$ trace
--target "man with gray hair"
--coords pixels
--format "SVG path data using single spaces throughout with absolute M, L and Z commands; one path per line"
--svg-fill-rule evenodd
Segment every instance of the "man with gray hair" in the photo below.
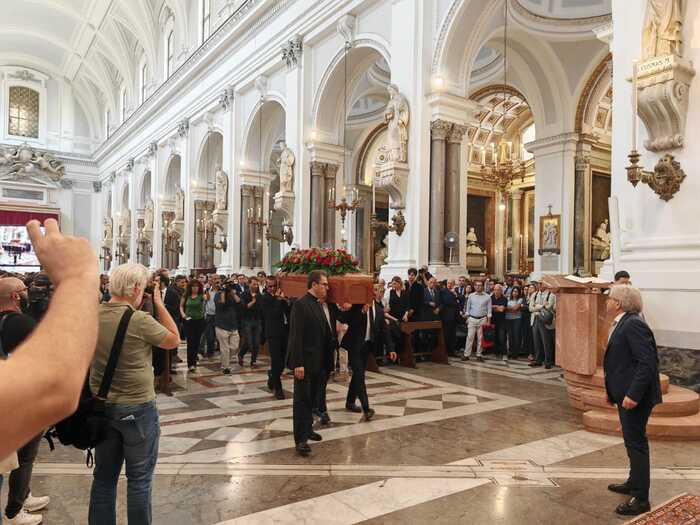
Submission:
M 608 401 L 617 406 L 625 445 L 630 463 L 629 478 L 623 484 L 612 484 L 607 487 L 610 491 L 631 496 L 627 501 L 616 508 L 616 512 L 621 515 L 638 515 L 649 511 L 650 464 L 648 440 L 646 434 L 646 425 L 654 406 L 662 402 L 657 349 L 653 332 L 640 316 L 643 306 L 640 291 L 629 285 L 614 285 L 611 290 L 606 303 L 607 316 L 613 319 L 609 332 L 607 348 L 604 359 L 605 385 Z
M 482 341 L 483 334 L 482 330 L 482 326 L 490 322 L 492 314 L 492 300 L 490 295 L 484 292 L 484 286 L 482 281 L 475 281 L 475 292 L 469 295 L 465 305 L 464 315 L 466 318 L 468 331 L 462 361 L 467 361 L 471 355 L 475 336 L 477 337 L 477 344 L 476 357 L 477 361 L 483 361 L 482 352 L 483 352 Z

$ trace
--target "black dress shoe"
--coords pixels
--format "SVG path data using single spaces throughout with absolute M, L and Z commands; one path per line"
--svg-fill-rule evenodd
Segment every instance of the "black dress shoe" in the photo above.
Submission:
M 309 455 L 311 451 L 311 450 L 310 446 L 306 443 L 300 443 L 296 445 L 295 449 L 297 453 L 301 456 L 305 457 Z
M 351 412 L 358 413 L 362 412 L 362 409 L 356 405 L 346 405 L 346 410 Z
M 649 501 L 642 501 L 637 498 L 633 497 L 626 502 L 621 504 L 616 508 L 615 512 L 620 515 L 629 516 L 634 516 L 638 515 L 643 514 L 650 511 L 651 507 Z
M 630 487 L 625 483 L 621 484 L 612 484 L 608 485 L 608 490 L 617 493 L 622 494 L 629 495 L 631 491 Z
M 372 419 L 375 414 L 375 412 L 373 409 L 369 408 L 365 413 L 364 411 L 364 420 L 368 422 L 369 421 Z
M 461 360 L 462 361 L 469 361 L 469 356 L 462 355 Z
M 321 425 L 329 425 L 331 422 L 331 420 L 327 412 L 323 412 L 320 416 L 320 421 Z
M 312 431 L 307 438 L 313 441 L 322 441 L 322 439 L 323 439 L 321 435 L 317 433 Z
M 534 361 L 528 364 L 529 367 L 538 367 L 542 366 L 542 363 L 538 363 Z
M 268 391 L 272 393 L 274 389 L 273 388 L 273 384 L 271 380 L 268 380 L 267 383 L 267 387 Z
M 276 391 L 275 392 L 275 398 L 278 400 L 283 400 L 285 399 L 285 395 L 283 391 L 282 390 L 278 390 Z

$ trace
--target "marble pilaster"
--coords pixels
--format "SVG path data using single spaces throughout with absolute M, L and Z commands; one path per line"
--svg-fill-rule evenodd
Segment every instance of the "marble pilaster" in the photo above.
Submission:
M 463 137 L 467 130 L 466 126 L 454 124 L 450 132 L 447 137 L 447 167 L 445 175 L 445 232 L 453 232 L 459 235 L 460 227 L 460 202 L 461 196 L 460 187 L 461 145 Z M 460 261 L 462 246 L 464 239 L 460 239 L 458 246 L 453 251 L 451 261 L 449 257 L 449 250 L 445 249 L 445 256 L 448 266 L 458 266 Z
M 241 241 L 240 245 L 241 267 L 252 268 L 251 253 L 251 227 L 248 222 L 248 210 L 254 208 L 254 200 L 253 187 L 246 185 L 241 185 Z
M 325 192 L 325 183 L 324 179 L 326 168 L 326 164 L 318 161 L 311 161 L 311 218 L 310 246 L 314 247 L 318 247 L 323 244 L 324 236 L 324 217 L 327 199 Z
M 323 246 L 335 247 L 336 219 L 336 210 L 324 206 L 325 210 Z M 330 188 L 336 188 L 336 177 L 340 166 L 332 164 L 327 164 L 325 171 L 325 182 L 323 194 L 324 196 L 323 202 L 326 202 L 325 196 L 327 196 Z
M 519 190 L 516 190 L 511 193 L 512 201 L 512 247 L 511 272 L 518 272 L 520 267 L 520 263 L 521 249 L 523 241 L 521 227 L 521 219 L 522 215 L 521 208 L 523 192 Z
M 586 217 L 589 216 L 587 203 L 589 200 L 588 189 L 589 187 L 588 180 L 590 176 L 590 151 L 582 151 L 580 148 L 575 157 L 574 192 L 574 269 L 584 269 L 588 272 L 591 271 L 590 262 L 590 255 L 586 255 L 586 234 L 590 227 L 586 228 Z
M 444 265 L 445 259 L 444 239 L 445 229 L 445 178 L 446 156 L 446 138 L 452 127 L 451 123 L 441 120 L 437 120 L 431 123 L 430 204 L 429 247 L 429 265 Z

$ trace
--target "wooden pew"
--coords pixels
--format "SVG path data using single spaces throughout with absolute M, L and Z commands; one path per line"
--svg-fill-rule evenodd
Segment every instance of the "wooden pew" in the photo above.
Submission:
M 445 340 L 441 321 L 417 321 L 415 322 L 406 322 L 401 324 L 401 330 L 403 338 L 403 349 L 399 357 L 399 364 L 403 366 L 415 368 L 416 366 L 414 355 L 411 342 L 413 332 L 417 330 L 437 330 L 438 334 L 438 339 L 437 344 L 431 353 L 417 354 L 431 357 L 432 362 L 444 364 L 448 364 L 448 357 L 445 344 Z

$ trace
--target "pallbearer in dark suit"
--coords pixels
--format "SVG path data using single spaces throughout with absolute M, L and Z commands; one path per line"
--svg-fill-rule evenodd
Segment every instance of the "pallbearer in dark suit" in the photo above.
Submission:
M 340 345 L 348 351 L 349 364 L 352 370 L 352 378 L 350 383 L 346 400 L 346 409 L 352 412 L 364 412 L 364 420 L 368 421 L 374 416 L 374 411 L 370 408 L 366 389 L 365 374 L 369 353 L 388 342 L 388 338 L 381 300 L 385 289 L 380 285 L 375 285 L 375 299 L 370 305 L 343 305 L 340 320 L 348 324 L 348 329 Z M 388 354 L 391 361 L 396 361 L 396 354 L 392 351 Z M 356 406 L 355 400 L 360 399 L 361 408 Z
M 323 359 L 335 344 L 335 329 L 331 327 L 330 320 L 325 314 L 321 304 L 326 299 L 328 288 L 328 281 L 326 273 L 322 271 L 313 271 L 308 275 L 307 284 L 308 293 L 293 304 L 291 311 L 289 327 L 288 352 L 288 365 L 294 372 L 293 424 L 296 453 L 306 457 L 311 451 L 307 440 L 321 441 L 321 436 L 312 430 L 313 419 L 312 412 L 314 400 L 317 396 L 319 389 L 319 381 Z
M 285 399 L 281 383 L 281 375 L 284 369 L 284 359 L 287 342 L 288 331 L 287 322 L 290 310 L 289 300 L 285 297 L 281 289 L 278 289 L 276 278 L 266 278 L 266 284 L 265 293 L 260 295 L 259 301 L 263 318 L 264 327 L 271 363 L 271 367 L 269 373 L 268 386 L 277 399 Z
M 652 331 L 641 317 L 642 301 L 640 291 L 628 285 L 617 285 L 612 288 L 606 305 L 608 314 L 613 319 L 604 360 L 605 384 L 609 403 L 617 405 L 625 445 L 630 463 L 630 472 L 626 483 L 609 485 L 609 490 L 632 496 L 629 500 L 616 508 L 617 513 L 623 515 L 638 515 L 650 510 L 649 496 L 650 474 L 649 446 L 646 431 L 647 422 L 654 406 L 662 402 L 656 343 Z
M 438 295 L 438 304 L 439 316 L 442 323 L 444 336 L 448 354 L 451 355 L 456 355 L 457 351 L 457 341 L 456 337 L 457 321 L 458 312 L 460 311 L 459 302 L 459 296 L 455 288 L 455 283 L 453 279 L 448 279 L 445 287 L 440 289 Z

